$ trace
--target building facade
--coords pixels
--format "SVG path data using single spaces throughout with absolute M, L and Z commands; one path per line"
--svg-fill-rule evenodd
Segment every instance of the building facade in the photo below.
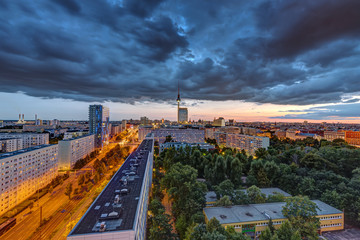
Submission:
M 102 148 L 109 140 L 109 108 L 105 107 L 101 105 L 90 105 L 89 108 L 89 130 L 90 134 L 94 134 L 95 136 L 95 147 L 98 148 Z
M 217 118 L 219 119 L 214 119 L 212 126 L 213 124 L 213 126 L 224 127 L 225 125 L 225 119 L 222 117 Z
M 153 131 L 153 127 L 151 126 L 140 126 L 138 129 L 138 137 L 139 141 L 140 141 L 144 140 L 147 135 L 148 134 L 152 132 Z
M 197 147 L 201 149 L 209 151 L 210 150 L 215 148 L 214 146 L 206 143 L 194 143 L 176 142 L 165 142 L 167 143 L 160 144 L 160 152 L 162 152 L 166 149 L 173 148 L 176 150 L 180 150 L 182 148 L 191 147 L 189 148 Z
M 1 139 L 18 138 L 22 139 L 23 144 L 22 148 L 29 148 L 34 146 L 43 145 L 49 144 L 49 134 L 47 133 L 41 133 L 43 134 L 35 133 L 0 133 L 0 137 Z
M 179 123 L 187 123 L 188 121 L 188 108 L 178 108 Z
M 9 152 L 11 152 L 23 149 L 23 139 L 21 138 L 9 138 L 1 139 L 0 137 L 0 153 Z
M 96 240 L 112 239 L 131 240 L 145 240 L 146 236 L 146 225 L 148 204 L 152 181 L 153 161 L 154 143 L 153 136 L 148 136 L 139 146 L 136 151 L 129 156 L 104 189 L 95 200 L 67 237 L 70 240 L 85 240 L 89 239 Z
M 274 203 L 251 204 L 247 205 L 239 205 L 228 207 L 213 207 L 203 209 L 206 224 L 210 219 L 215 218 L 219 221 L 222 226 L 226 228 L 231 226 L 235 228 L 235 231 L 251 236 L 253 238 L 257 239 L 269 224 L 269 220 L 272 219 L 273 225 L 275 229 L 279 228 L 281 224 L 288 220 L 282 213 L 282 210 L 286 203 L 284 202 L 276 202 Z M 336 231 L 344 229 L 344 213 L 319 200 L 312 200 L 317 206 L 317 217 L 320 221 L 320 227 L 319 232 Z
M 171 136 L 174 141 L 176 142 L 197 143 L 204 143 L 205 133 L 204 129 L 192 129 L 172 128 L 158 128 L 160 129 L 155 129 L 151 132 L 154 134 L 154 140 L 159 142 L 160 143 L 164 143 L 164 140 L 165 142 L 167 136 Z
M 345 140 L 345 131 L 324 131 L 324 139 L 328 141 L 332 141 L 336 139 L 341 139 Z
M 346 131 L 345 134 L 345 140 L 348 144 L 353 145 L 355 145 L 360 146 L 360 131 Z
M 244 150 L 248 153 L 253 155 L 257 149 L 261 148 L 265 148 L 266 149 L 269 147 L 270 141 L 268 137 L 254 136 L 245 135 L 241 134 L 237 134 L 227 133 L 218 132 L 214 135 L 216 140 L 219 145 L 224 145 L 227 147 L 231 148 L 235 148 L 239 150 Z
M 85 157 L 95 150 L 95 135 L 88 135 L 86 136 L 82 136 L 77 138 L 64 140 L 58 142 L 59 154 L 59 170 L 69 170 L 74 166 L 77 161 Z
M 0 215 L 1 215 L 26 199 L 36 192 L 37 190 L 42 188 L 51 182 L 51 180 L 57 176 L 58 172 L 58 145 L 42 145 L 9 153 L 2 154 L 0 157 L 0 167 L 1 171 L 0 186 L 1 184 L 0 193 Z
M 64 140 L 70 139 L 74 138 L 77 138 L 83 136 L 89 135 L 89 132 L 85 131 L 68 131 L 64 133 L 63 141 Z

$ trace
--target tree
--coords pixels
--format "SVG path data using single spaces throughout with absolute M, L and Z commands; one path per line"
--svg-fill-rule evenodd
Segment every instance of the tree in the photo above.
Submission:
M 291 236 L 290 240 L 302 240 L 300 232 L 297 230 L 297 232 L 296 230 L 292 236 Z
M 168 142 L 172 142 L 173 140 L 172 136 L 171 135 L 167 135 L 169 136 L 166 136 L 166 138 L 164 142 L 164 143 Z
M 70 199 L 72 191 L 73 190 L 72 183 L 68 183 L 65 189 L 65 190 L 64 194 L 70 198 L 68 199 Z
M 168 240 L 174 240 L 176 239 L 176 235 L 172 232 L 172 226 L 170 223 L 170 215 L 166 214 L 162 213 L 164 214 L 158 214 L 151 218 L 151 226 L 149 230 L 150 234 L 149 235 L 149 240 L 157 240 L 161 239 Z
M 266 195 L 261 193 L 261 192 L 260 188 L 257 187 L 253 185 L 254 186 L 249 187 L 246 191 L 251 203 L 264 203 L 266 199 Z
M 276 192 L 274 194 L 268 195 L 267 200 L 267 202 L 284 202 L 286 198 L 285 197 L 283 194 Z
M 83 185 L 85 181 L 85 177 L 84 174 L 81 174 L 78 179 L 78 184 L 79 186 Z
M 305 219 L 310 219 L 314 218 L 317 214 L 317 205 L 313 202 L 306 196 L 302 197 L 303 196 L 294 196 L 296 197 L 291 197 L 286 199 L 286 203 L 282 211 L 283 215 L 288 218 L 293 217 L 301 217 Z
M 234 194 L 231 200 L 232 200 L 232 201 L 235 205 L 239 205 L 250 204 L 250 200 L 248 195 L 243 191 L 239 190 L 235 190 L 237 191 L 234 191 Z
M 239 159 L 238 158 L 234 158 L 231 163 L 231 169 L 229 178 L 233 184 L 237 187 L 241 185 L 242 181 L 241 176 L 242 178 L 242 173 L 243 169 L 242 165 Z
M 219 185 L 214 187 L 215 192 L 218 200 L 219 199 L 222 197 L 226 195 L 230 197 L 231 199 L 234 194 L 234 185 L 230 180 L 226 180 L 222 182 Z
M 259 240 L 271 240 L 272 238 L 272 234 L 268 226 L 261 234 Z
M 34 206 L 34 202 L 32 201 L 31 201 L 28 206 L 28 207 L 31 213 L 31 210 Z
M 84 180 L 86 184 L 88 181 L 90 181 L 91 176 L 92 174 L 91 173 L 87 171 L 84 175 Z
M 276 235 L 277 235 L 279 240 L 290 240 L 294 233 L 294 230 L 292 225 L 289 221 L 285 221 L 285 222 L 281 224 L 278 230 L 276 231 Z
M 212 183 L 214 184 L 218 184 L 225 180 L 225 161 L 224 159 L 221 155 L 217 157 L 215 162 L 214 171 L 216 174 L 213 175 L 213 179 Z
M 268 227 L 272 235 L 273 235 L 275 231 L 275 227 L 274 227 L 272 219 L 270 217 Z
M 149 207 L 149 211 L 150 211 L 154 214 L 152 215 L 156 215 L 163 214 L 165 211 L 165 209 L 161 202 L 157 199 L 154 199 L 150 202 Z
M 51 184 L 48 189 L 48 191 L 51 195 L 53 191 L 53 186 Z
M 268 152 L 265 148 L 260 148 L 256 150 L 255 153 L 256 158 L 261 159 L 263 159 L 270 154 Z
M 216 202 L 214 205 L 216 206 L 220 206 L 227 207 L 232 206 L 233 203 L 232 202 L 229 197 L 229 196 L 226 195 L 224 196 L 217 201 Z
M 314 202 L 310 201 L 308 197 L 296 196 L 298 197 L 293 197 L 286 199 L 286 203 L 282 211 L 283 215 L 288 218 L 292 225 L 295 229 L 299 230 L 301 236 L 310 239 L 317 239 L 318 237 L 317 231 L 320 226 L 319 220 L 320 219 L 316 218 L 317 212 L 317 206 Z

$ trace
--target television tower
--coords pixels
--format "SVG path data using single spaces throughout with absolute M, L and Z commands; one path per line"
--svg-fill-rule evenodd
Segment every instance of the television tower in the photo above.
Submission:
M 177 105 L 178 103 L 177 112 L 177 123 L 179 123 L 179 115 L 180 101 L 181 101 L 180 96 L 179 83 L 179 79 L 178 82 L 178 90 Z

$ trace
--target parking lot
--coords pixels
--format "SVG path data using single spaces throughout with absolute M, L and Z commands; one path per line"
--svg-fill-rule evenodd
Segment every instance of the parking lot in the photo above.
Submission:
M 347 229 L 343 231 L 333 232 L 324 233 L 323 235 L 326 239 L 331 240 L 360 240 L 360 229 L 352 228 L 351 229 Z

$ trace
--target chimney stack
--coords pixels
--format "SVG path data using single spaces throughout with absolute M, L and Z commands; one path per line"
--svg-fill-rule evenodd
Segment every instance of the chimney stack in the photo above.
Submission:
M 24 121 L 24 114 L 22 114 L 22 121 Z
M 19 121 L 21 121 L 21 114 L 19 114 Z

